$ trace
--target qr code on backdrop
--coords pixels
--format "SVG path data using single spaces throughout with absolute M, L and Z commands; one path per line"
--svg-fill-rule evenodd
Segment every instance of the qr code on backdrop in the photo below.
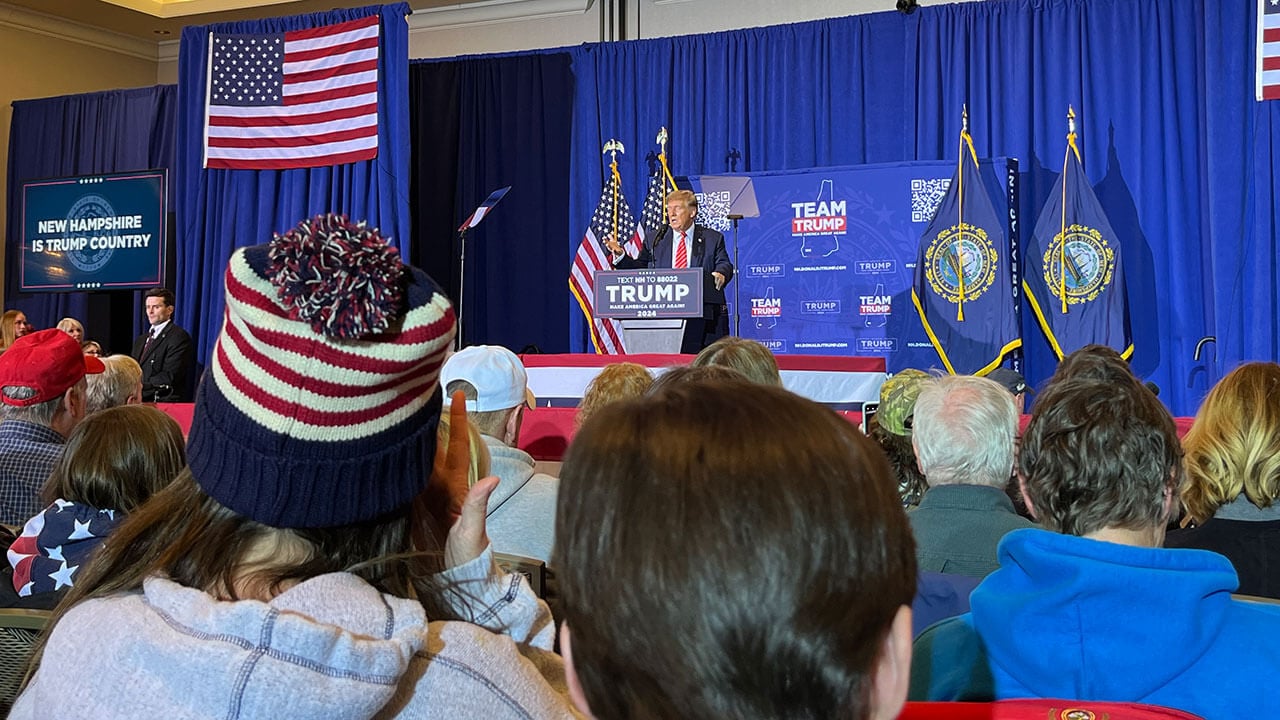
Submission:
M 951 181 L 948 177 L 939 179 L 911 179 L 911 211 L 911 222 L 928 222 L 932 218 L 948 189 Z
M 729 191 L 702 192 L 696 195 L 699 205 L 697 217 L 698 223 L 722 233 L 728 232 L 731 227 L 731 222 L 725 217 L 729 214 L 731 197 Z

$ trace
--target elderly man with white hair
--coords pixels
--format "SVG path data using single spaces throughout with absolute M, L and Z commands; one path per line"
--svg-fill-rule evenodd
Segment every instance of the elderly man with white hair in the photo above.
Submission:
M 914 411 L 913 443 L 920 469 L 930 485 L 919 506 L 908 514 L 916 539 L 919 570 L 982 577 L 999 568 L 996 551 L 1000 538 L 1014 529 L 1033 526 L 1030 521 L 1018 515 L 1004 489 L 1012 476 L 1018 416 L 1008 390 L 990 379 L 971 376 L 949 376 L 928 380 L 919 394 Z

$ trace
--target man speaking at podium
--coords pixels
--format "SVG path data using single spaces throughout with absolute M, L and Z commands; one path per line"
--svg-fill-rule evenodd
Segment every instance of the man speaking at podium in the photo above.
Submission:
M 694 223 L 698 207 L 696 196 L 689 190 L 676 190 L 666 196 L 666 206 L 669 225 L 660 227 L 652 236 L 645 238 L 639 255 L 635 258 L 628 257 L 615 237 L 607 239 L 604 245 L 613 255 L 612 263 L 616 269 L 662 268 L 703 268 L 703 317 L 686 319 L 681 353 L 695 354 L 715 340 L 728 334 L 728 316 L 723 288 L 732 279 L 733 267 L 727 254 L 723 234 Z

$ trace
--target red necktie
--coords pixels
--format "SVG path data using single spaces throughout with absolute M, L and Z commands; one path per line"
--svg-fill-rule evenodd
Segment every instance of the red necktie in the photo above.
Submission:
M 678 269 L 683 269 L 688 267 L 688 260 L 686 246 L 686 231 L 681 231 L 680 234 L 679 244 L 677 246 L 673 268 Z

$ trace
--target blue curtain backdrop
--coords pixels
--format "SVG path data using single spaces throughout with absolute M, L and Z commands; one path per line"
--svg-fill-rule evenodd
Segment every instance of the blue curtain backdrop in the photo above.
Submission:
M 61 317 L 70 316 L 82 320 L 90 337 L 106 342 L 108 314 L 97 312 L 108 293 L 22 293 L 18 291 L 21 256 L 21 183 L 44 178 L 171 167 L 173 159 L 177 86 L 169 85 L 27 100 L 13 102 L 7 174 L 6 308 L 21 309 L 37 328 L 52 327 Z M 135 312 L 123 311 L 133 322 L 118 334 L 124 341 L 140 328 L 143 318 L 140 302 Z M 128 345 L 117 342 L 107 348 L 128 352 Z M 171 175 L 170 180 L 170 208 L 173 197 Z M 91 314 L 90 299 L 96 300 Z
M 546 352 L 568 352 L 568 320 L 564 310 L 568 265 L 561 251 L 564 237 L 572 231 L 569 219 L 570 138 L 573 82 L 568 52 L 415 62 L 410 65 L 411 120 L 414 157 L 412 180 L 414 239 L 411 260 L 438 280 L 456 304 L 459 296 L 460 250 L 456 228 L 492 190 L 509 185 L 513 189 L 467 238 L 466 274 L 461 331 L 465 344 L 500 344 L 518 351 L 532 344 Z
M 975 145 L 982 157 L 1015 156 L 1021 161 L 1021 227 L 1030 229 L 1062 166 L 1068 104 L 1075 106 L 1087 173 L 1121 241 L 1133 311 L 1136 372 L 1160 385 L 1163 399 L 1178 413 L 1190 415 L 1211 383 L 1243 359 L 1276 359 L 1280 337 L 1276 323 L 1280 289 L 1275 270 L 1277 197 L 1273 174 L 1280 148 L 1276 103 L 1254 103 L 1252 56 L 1256 7 L 1251 0 L 1009 0 L 924 7 L 909 17 L 892 12 L 819 22 L 690 37 L 586 46 L 574 50 L 575 94 L 571 218 L 585 224 L 602 179 L 600 147 L 610 136 L 639 146 L 623 166 L 625 192 L 635 206 L 643 190 L 643 154 L 660 124 L 672 128 L 672 161 L 677 174 L 775 170 L 821 165 L 903 160 L 954 159 L 962 105 L 968 103 Z M 1036 384 L 1053 372 L 1053 356 L 1030 314 L 1023 312 L 1029 379 Z M 586 350 L 584 327 L 567 299 L 574 350 Z M 573 232 L 561 248 L 566 263 L 579 238 Z M 1197 342 L 1216 335 L 1199 360 L 1193 359 Z
M 601 146 L 611 137 L 628 144 L 621 164 L 627 198 L 638 209 L 658 127 L 671 129 L 670 157 L 676 174 L 763 171 L 887 161 L 955 159 L 961 105 L 967 103 L 978 154 L 1019 158 L 1022 184 L 1019 224 L 1029 230 L 1062 166 L 1067 105 L 1076 107 L 1086 172 L 1122 243 L 1133 316 L 1136 371 L 1158 384 L 1174 413 L 1192 414 L 1207 388 L 1238 362 L 1280 356 L 1280 276 L 1276 271 L 1280 104 L 1253 101 L 1254 0 L 991 0 L 924 7 L 909 17 L 891 12 L 769 28 L 416 64 L 414 83 L 388 72 L 387 86 L 409 87 L 413 113 L 413 244 L 407 255 L 452 287 L 456 286 L 456 223 L 492 188 L 511 183 L 512 193 L 475 236 L 468 278 L 467 340 L 586 351 L 585 325 L 567 290 L 567 271 L 604 180 Z M 408 110 L 395 110 L 377 167 L 258 173 L 199 170 L 206 29 L 188 29 L 183 36 L 177 172 L 180 322 L 196 331 L 203 360 L 222 316 L 221 271 L 232 248 L 261 241 L 311 212 L 340 208 L 408 237 Z M 116 129 L 95 127 L 100 113 L 73 109 L 106 93 L 65 99 L 69 108 L 44 120 L 16 102 L 10 160 L 9 241 L 13 245 L 15 177 L 95 172 L 166 164 L 161 154 L 117 165 L 98 158 L 164 145 L 164 122 L 122 121 Z M 1051 354 L 1029 313 L 1022 313 L 1029 380 L 1040 383 L 1053 369 Z M 84 299 L 18 298 L 17 303 L 46 325 Z M 251 32 L 301 26 L 298 19 L 217 26 L 222 31 Z M 404 56 L 405 33 L 384 33 L 386 56 Z M 403 6 L 384 12 L 384 30 L 397 26 Z M 358 10 L 319 16 L 328 21 L 350 19 Z
M 408 51 L 407 4 L 402 3 L 279 18 L 184 28 L 179 58 L 179 114 L 177 126 L 176 195 L 180 244 L 177 267 L 178 323 L 194 335 L 198 363 L 205 364 L 221 324 L 224 309 L 223 274 L 227 260 L 234 248 L 267 242 L 274 232 L 284 232 L 304 218 L 323 212 L 341 212 L 381 229 L 403 251 L 407 249 L 410 228 L 409 217 Z M 379 111 L 379 153 L 374 160 L 320 168 L 274 171 L 202 169 L 206 71 L 210 33 L 276 33 L 353 20 L 375 13 L 381 15 L 379 92 L 384 101 Z

